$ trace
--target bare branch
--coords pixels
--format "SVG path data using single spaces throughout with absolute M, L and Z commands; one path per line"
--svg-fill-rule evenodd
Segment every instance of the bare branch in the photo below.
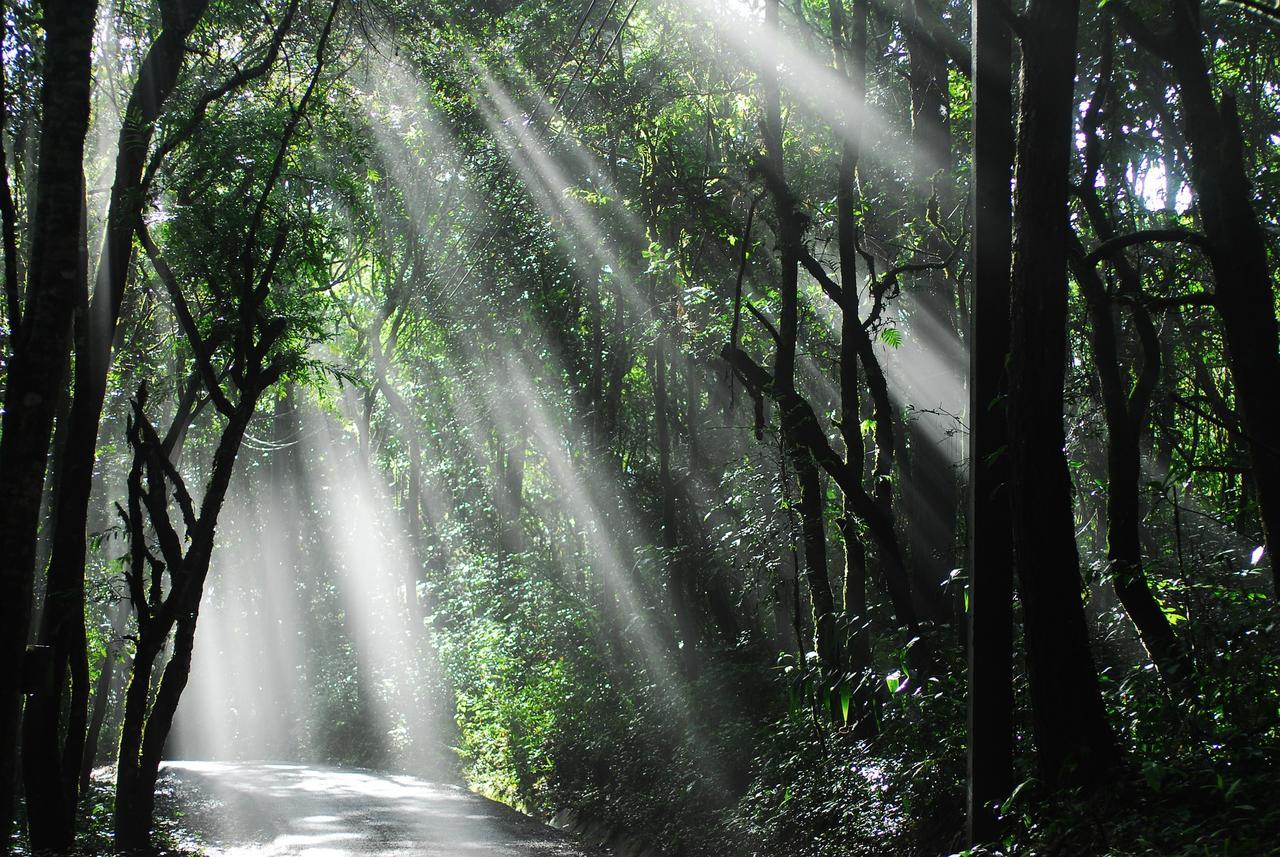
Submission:
M 781 346 L 781 338 L 778 330 L 749 300 L 744 303 L 749 311 L 765 328 L 777 346 Z
M 1143 230 L 1114 237 L 1105 241 L 1088 254 L 1085 259 L 1086 264 L 1096 265 L 1099 260 L 1112 257 L 1125 248 L 1144 243 L 1169 242 L 1188 243 L 1207 250 L 1210 246 L 1209 239 L 1204 234 L 1190 230 L 1178 228 L 1163 228 Z

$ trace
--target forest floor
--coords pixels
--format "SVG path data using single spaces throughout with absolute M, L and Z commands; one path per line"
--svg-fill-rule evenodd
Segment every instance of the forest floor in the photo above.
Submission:
M 184 837 L 206 854 L 245 857 L 396 855 L 419 857 L 486 855 L 490 857 L 602 857 L 604 853 L 576 843 L 571 836 L 459 786 L 428 782 L 414 777 L 363 770 L 292 764 L 203 762 L 167 762 L 162 771 L 162 814 L 176 816 Z

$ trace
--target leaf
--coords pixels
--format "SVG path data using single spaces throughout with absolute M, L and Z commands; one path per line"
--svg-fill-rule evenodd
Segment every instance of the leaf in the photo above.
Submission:
M 1015 803 L 1021 792 L 1035 781 L 1034 779 L 1028 779 L 1017 785 L 1013 791 L 1000 807 L 999 815 L 1004 816 Z
M 844 722 L 848 724 L 852 692 L 851 688 L 847 686 L 841 687 L 841 706 Z
M 891 694 L 897 692 L 901 684 L 901 672 L 895 671 L 886 676 L 886 684 Z
M 887 327 L 882 330 L 880 334 L 881 340 L 887 345 L 892 348 L 897 349 L 902 345 L 903 339 L 903 334 L 897 328 Z
M 1256 567 L 1263 556 L 1265 552 L 1265 546 L 1261 546 L 1256 547 L 1251 554 L 1250 561 L 1250 565 Z

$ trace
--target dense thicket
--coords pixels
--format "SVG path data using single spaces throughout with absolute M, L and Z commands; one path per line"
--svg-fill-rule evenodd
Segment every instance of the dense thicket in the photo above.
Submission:
M 451 775 L 519 808 L 676 854 L 1135 853 L 1263 853 L 1274 830 L 1280 664 L 1273 551 L 1280 513 L 1277 310 L 1280 197 L 1280 20 L 1266 3 L 889 0 L 584 0 L 543 2 L 22 0 L 4 5 L 0 92 L 4 417 L 0 446 L 0 822 L 4 849 L 71 850 L 91 767 L 115 766 L 115 846 L 133 852 L 151 843 L 159 765 L 177 754 L 313 760 Z

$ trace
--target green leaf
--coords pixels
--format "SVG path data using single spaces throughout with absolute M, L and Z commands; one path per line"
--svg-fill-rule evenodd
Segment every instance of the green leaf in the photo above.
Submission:
M 846 685 L 841 688 L 841 706 L 844 723 L 848 723 L 852 694 L 851 689 Z
M 1010 795 L 1001 805 L 999 815 L 1004 816 L 1015 803 L 1022 792 L 1036 780 L 1028 779 L 1018 784 Z
M 902 345 L 903 339 L 903 334 L 897 328 L 887 327 L 882 330 L 880 334 L 881 340 L 887 345 L 892 348 L 897 349 Z

